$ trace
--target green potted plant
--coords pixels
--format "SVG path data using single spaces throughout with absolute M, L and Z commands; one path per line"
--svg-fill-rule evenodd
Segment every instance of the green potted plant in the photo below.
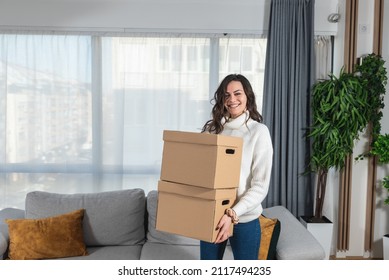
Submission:
M 300 216 L 301 222 L 310 230 L 321 243 L 325 250 L 327 260 L 329 257 L 329 253 L 332 240 L 332 223 L 328 218 L 323 216 L 323 205 L 326 192 L 328 171 L 332 168 L 336 170 L 341 170 L 344 166 L 346 157 L 353 152 L 355 140 L 358 139 L 361 131 L 366 128 L 368 121 L 367 117 L 369 108 L 368 93 L 364 90 L 362 81 L 359 76 L 354 73 L 346 73 L 342 68 L 338 77 L 331 73 L 328 79 L 319 81 L 315 83 L 312 89 L 312 99 L 311 103 L 312 117 L 312 123 L 307 134 L 308 139 L 311 141 L 311 155 L 310 162 L 308 167 L 310 171 L 317 173 L 314 216 Z M 322 227 L 326 228 L 324 233 Z
M 388 164 L 389 162 L 389 134 L 379 134 L 376 138 L 372 145 L 372 150 L 371 148 L 370 154 L 373 156 L 377 156 L 378 162 L 378 164 Z M 389 234 L 385 234 L 383 238 L 383 255 L 384 259 L 389 259 Z M 389 175 L 388 175 L 383 178 L 382 182 L 382 186 L 386 189 L 387 193 L 384 203 L 389 206 Z
M 327 177 L 329 169 L 333 168 L 340 171 L 344 166 L 346 157 L 353 152 L 355 139 L 359 139 L 360 132 L 365 129 L 368 123 L 367 113 L 369 109 L 368 95 L 366 90 L 364 90 L 361 80 L 355 73 L 346 73 L 342 69 L 338 78 L 333 74 L 329 74 L 329 79 L 325 80 L 320 80 L 313 86 L 311 107 L 313 120 L 307 136 L 312 142 L 311 155 L 309 167 L 310 171 L 317 173 L 317 179 L 314 216 L 310 219 L 319 222 L 323 219 L 323 205 L 326 193 Z
M 345 73 L 342 68 L 338 77 L 331 73 L 328 80 L 319 80 L 312 88 L 312 125 L 309 129 L 307 136 L 311 141 L 311 156 L 309 166 L 309 170 L 317 174 L 317 180 L 314 215 L 310 217 L 301 217 L 308 223 L 326 223 L 331 222 L 323 214 L 323 206 L 326 190 L 328 171 L 332 168 L 340 171 L 344 166 L 347 156 L 351 155 L 353 151 L 355 140 L 359 139 L 360 133 L 369 127 L 372 141 L 370 143 L 371 147 L 380 133 L 380 121 L 382 117 L 383 99 L 387 78 L 383 60 L 380 56 L 372 54 L 363 57 L 360 64 L 355 67 L 355 71 L 351 73 Z M 362 158 L 371 153 L 364 154 L 358 157 Z
M 334 74 L 330 74 L 328 79 L 318 81 L 312 88 L 312 103 L 313 121 L 307 136 L 312 140 L 312 146 L 309 170 L 317 173 L 318 177 L 316 193 L 314 219 L 320 221 L 323 216 L 322 211 L 326 188 L 328 169 L 333 168 L 340 170 L 344 167 L 344 162 L 347 156 L 352 153 L 355 140 L 359 139 L 359 133 L 370 124 L 372 138 L 371 145 L 373 145 L 375 138 L 379 135 L 381 127 L 380 123 L 382 116 L 383 102 L 387 80 L 387 74 L 382 57 L 373 53 L 363 57 L 360 64 L 356 65 L 354 73 L 345 73 L 342 68 L 338 79 Z M 358 156 L 359 160 L 367 155 L 366 154 Z

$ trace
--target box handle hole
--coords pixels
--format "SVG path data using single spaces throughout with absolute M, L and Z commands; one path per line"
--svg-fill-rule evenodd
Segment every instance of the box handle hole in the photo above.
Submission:
M 226 149 L 226 154 L 234 154 L 235 152 L 235 150 L 233 149 Z
M 230 202 L 230 200 L 223 200 L 222 203 L 222 205 L 228 205 Z

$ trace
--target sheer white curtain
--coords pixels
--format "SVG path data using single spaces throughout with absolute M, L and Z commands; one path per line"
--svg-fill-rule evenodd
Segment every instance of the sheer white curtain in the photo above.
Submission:
M 190 131 L 198 131 L 208 117 L 209 91 L 209 39 L 203 38 L 122 38 L 103 38 L 102 44 L 103 54 L 103 88 L 102 92 L 103 104 L 103 165 L 113 165 L 130 172 L 142 170 L 158 171 L 162 149 L 162 130 L 167 129 Z
M 210 118 L 211 99 L 220 79 L 230 73 L 242 73 L 251 80 L 258 98 L 258 107 L 261 108 L 264 64 L 264 57 L 266 50 L 266 39 L 245 37 L 164 34 L 164 35 L 137 34 L 133 36 L 64 35 L 2 34 L 0 38 L 0 209 L 6 207 L 23 207 L 26 193 L 33 190 L 41 190 L 64 193 L 101 191 L 125 188 L 143 188 L 146 192 L 157 187 L 163 148 L 162 132 L 166 129 L 189 131 L 199 131 L 206 120 Z
M 91 112 L 87 105 L 90 104 L 91 96 L 90 86 L 91 82 L 90 61 L 90 38 L 81 36 L 76 37 L 58 36 L 24 35 L 1 35 L 0 40 L 0 88 L 1 111 L 0 162 L 11 164 L 18 168 L 30 171 L 41 171 L 47 164 L 51 164 L 59 170 L 68 171 L 71 165 L 82 164 L 84 160 L 79 157 L 80 148 L 87 143 L 90 129 Z
M 58 181 L 67 181 L 66 188 L 72 189 L 72 182 L 65 176 L 58 176 L 59 173 L 90 171 L 91 157 L 86 149 L 91 131 L 91 111 L 89 106 L 91 98 L 90 36 L 70 36 L 11 34 L 2 34 L 0 38 L 0 208 L 8 206 L 23 206 L 24 196 L 27 191 L 37 189 L 50 189 L 57 186 Z
M 333 57 L 332 50 L 332 45 L 331 36 L 319 35 L 315 37 L 315 43 L 316 65 L 316 78 L 319 79 L 327 79 L 332 70 L 332 55 Z

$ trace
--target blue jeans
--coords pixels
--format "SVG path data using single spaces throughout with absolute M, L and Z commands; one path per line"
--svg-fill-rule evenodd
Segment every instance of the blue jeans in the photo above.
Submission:
M 222 260 L 227 243 L 229 239 L 235 261 L 236 260 L 258 260 L 258 254 L 260 245 L 261 231 L 259 220 L 260 219 L 256 219 L 252 221 L 245 223 L 239 223 L 235 226 L 234 224 L 233 235 L 227 240 L 221 243 L 217 243 L 217 244 L 204 241 L 200 241 L 200 260 Z

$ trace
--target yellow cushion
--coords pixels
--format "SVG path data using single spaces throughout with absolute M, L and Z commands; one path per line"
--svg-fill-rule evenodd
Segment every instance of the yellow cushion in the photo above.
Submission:
M 88 254 L 86 248 L 83 236 L 83 226 L 84 209 L 80 209 L 61 215 L 39 219 L 14 219 L 16 220 L 7 219 L 6 222 L 8 224 L 10 244 L 8 255 L 9 259 L 14 260 L 41 259 L 62 258 L 62 257 L 81 256 Z
M 266 217 L 262 215 L 259 217 L 261 228 L 261 235 L 260 250 L 258 255 L 258 259 L 260 260 L 275 259 L 276 247 L 280 231 L 280 222 L 276 219 L 272 219 Z

